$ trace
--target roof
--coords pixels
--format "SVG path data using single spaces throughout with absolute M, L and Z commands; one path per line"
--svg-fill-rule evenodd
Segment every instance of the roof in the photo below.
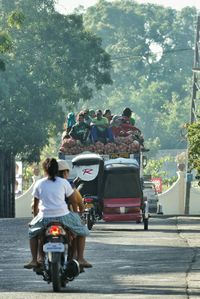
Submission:
M 136 159 L 128 158 L 118 158 L 114 159 L 110 159 L 104 162 L 105 167 L 108 168 L 108 166 L 118 167 L 122 166 L 120 167 L 131 167 L 131 166 L 135 168 L 139 168 L 139 165 Z
M 103 159 L 99 154 L 91 153 L 83 153 L 76 156 L 76 157 L 72 159 L 72 164 L 75 165 L 92 165 L 99 164 L 102 160 L 103 162 Z

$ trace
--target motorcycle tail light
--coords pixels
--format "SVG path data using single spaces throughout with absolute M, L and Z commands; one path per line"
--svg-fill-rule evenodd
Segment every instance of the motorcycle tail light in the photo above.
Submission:
M 54 225 L 52 226 L 51 226 L 47 229 L 46 234 L 47 235 L 51 235 L 56 236 L 61 235 L 65 235 L 66 233 L 62 226 Z
M 92 203 L 93 202 L 93 198 L 84 198 L 84 202 L 87 203 Z

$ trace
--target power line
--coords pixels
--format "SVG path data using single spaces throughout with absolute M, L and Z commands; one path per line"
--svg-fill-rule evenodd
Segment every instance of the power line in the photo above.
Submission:
M 161 56 L 168 54 L 179 52 L 189 51 L 193 51 L 193 48 L 179 48 L 181 49 L 176 49 L 168 50 L 164 51 L 152 52 L 152 54 L 157 55 L 163 55 Z M 134 55 L 128 54 L 130 55 L 120 56 L 114 56 L 110 59 L 112 60 L 110 61 L 119 60 L 134 58 L 141 58 L 147 56 L 145 55 Z
M 180 48 L 178 49 L 167 50 L 165 51 L 152 52 L 152 56 L 155 55 L 159 55 L 164 56 L 164 55 L 187 51 L 194 51 L 194 49 L 192 48 Z M 110 55 L 111 57 L 111 59 L 110 60 L 114 62 L 114 61 L 118 60 L 117 61 L 129 59 L 139 58 L 143 58 L 147 56 L 148 55 L 137 55 L 127 54 L 129 55 L 119 56 L 114 56 Z M 78 61 L 81 59 L 78 57 L 72 57 L 67 61 L 57 58 L 55 62 L 56 64 L 60 64 L 72 61 Z M 149 57 L 151 56 L 150 54 Z

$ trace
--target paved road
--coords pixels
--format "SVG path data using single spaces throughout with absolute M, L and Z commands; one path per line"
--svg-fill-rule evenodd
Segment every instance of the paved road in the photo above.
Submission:
M 77 297 L 81 299 L 92 298 L 106 298 L 159 299 L 190 299 L 200 298 L 200 217 L 171 217 L 167 218 L 163 217 L 152 217 L 150 220 L 149 231 L 144 231 L 142 224 L 128 223 L 99 223 L 95 225 L 87 241 L 86 254 L 87 259 L 94 264 L 94 268 L 88 270 L 71 283 L 60 293 L 52 293 L 52 286 L 43 281 L 41 277 L 36 275 L 30 270 L 23 269 L 23 264 L 29 260 L 30 256 L 27 238 L 27 224 L 29 219 L 0 219 L 0 232 L 1 236 L 0 251 L 0 299 L 24 299 L 69 298 L 73 299 Z

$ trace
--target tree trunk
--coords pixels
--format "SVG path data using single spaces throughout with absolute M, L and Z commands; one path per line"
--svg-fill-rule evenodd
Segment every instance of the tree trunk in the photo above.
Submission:
M 10 152 L 6 152 L 0 151 L 0 218 L 14 218 L 15 216 L 15 162 L 14 155 Z

